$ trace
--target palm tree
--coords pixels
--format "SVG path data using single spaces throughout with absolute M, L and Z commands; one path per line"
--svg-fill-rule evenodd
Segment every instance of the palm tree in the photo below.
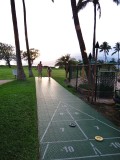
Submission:
M 99 9 L 99 17 L 101 17 L 101 9 L 100 5 L 99 0 L 91 0 L 93 1 L 89 0 L 79 0 L 77 6 L 78 13 L 81 9 L 85 8 L 88 3 L 92 2 L 94 7 L 94 23 L 93 38 L 93 58 L 95 58 L 95 51 L 96 37 L 96 7 L 98 11 Z
M 111 48 L 111 47 L 107 42 L 103 42 L 100 46 L 100 50 L 101 48 L 100 52 L 104 51 L 105 58 L 105 62 L 107 62 L 107 56 L 109 52 L 109 51 Z
M 26 9 L 25 2 L 26 1 L 22 0 L 23 5 L 23 9 L 24 21 L 24 27 L 25 35 L 26 47 L 28 59 L 28 67 L 29 73 L 29 77 L 33 77 L 32 67 L 30 58 L 29 47 L 28 37 L 27 28 L 26 14 Z
M 70 71 L 70 65 L 74 65 L 78 63 L 75 58 L 71 58 L 70 55 L 71 54 L 66 54 L 66 55 L 61 57 L 58 59 L 57 60 L 55 66 L 64 67 L 65 69 L 65 74 L 67 76 L 65 76 L 67 80 L 68 76 L 68 72 Z
M 75 58 L 71 58 L 70 55 L 71 54 L 67 54 L 64 56 L 62 56 L 58 59 L 57 60 L 55 64 L 55 66 L 63 67 L 67 64 L 69 63 L 72 64 L 76 64 L 76 62 L 77 62 Z
M 119 68 L 119 56 L 120 46 L 120 42 L 118 42 L 114 45 L 116 46 L 112 48 L 114 48 L 114 52 L 111 54 L 113 55 L 117 53 L 118 53 L 118 70 Z
M 84 41 L 82 34 L 82 33 L 79 20 L 78 15 L 77 7 L 76 2 L 76 0 L 71 0 L 71 4 L 73 15 L 73 17 L 75 28 L 77 35 L 78 40 L 80 48 L 83 61 L 84 64 L 86 65 L 90 64 L 89 63 L 87 56 L 86 49 Z M 86 73 L 88 77 L 88 68 L 86 68 Z M 53 0 L 52 0 L 53 2 L 55 1 Z
M 17 79 L 20 80 L 25 80 L 26 78 L 26 76 L 23 69 L 21 58 L 20 50 L 19 37 L 18 28 L 17 23 L 16 12 L 15 5 L 15 1 L 14 0 L 10 0 L 11 6 L 12 19 L 13 23 L 14 35 L 15 39 L 16 53 L 17 67 Z

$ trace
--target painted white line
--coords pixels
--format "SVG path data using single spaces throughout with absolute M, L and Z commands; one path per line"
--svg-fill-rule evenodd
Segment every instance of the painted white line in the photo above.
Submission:
M 120 132 L 120 130 L 119 130 L 115 128 L 110 125 L 109 125 L 106 123 L 98 119 L 95 119 L 98 121 L 111 128 L 119 132 Z
M 95 155 L 101 155 L 102 153 L 101 154 L 100 150 L 97 149 L 99 148 L 95 147 L 90 141 L 90 144 L 93 149 L 95 153 Z
M 120 137 L 110 137 L 108 138 L 103 138 L 107 140 L 116 139 L 120 139 Z M 96 139 L 90 139 L 88 140 L 92 140 L 92 141 Z
M 55 120 L 51 121 L 56 123 L 59 122 L 71 122 L 73 120 Z
M 115 156 L 120 155 L 120 153 L 114 153 L 112 154 L 107 154 L 99 155 L 103 157 L 106 156 Z
M 100 129 L 99 126 L 94 126 L 98 131 Z
M 82 129 L 80 127 L 74 118 L 68 110 L 69 109 L 66 109 L 68 113 L 74 121 L 78 127 L 85 137 L 87 140 L 88 138 L 87 136 Z
M 84 139 L 82 140 L 76 140 L 64 141 L 58 141 L 46 142 L 41 142 L 41 144 L 47 144 L 45 143 L 53 144 L 57 143 L 55 144 L 60 143 L 64 143 L 77 142 L 84 142 L 88 140 L 89 139 Z M 94 140 L 95 140 L 95 139 L 94 138 Z
M 103 138 L 106 139 L 119 139 L 120 137 L 110 137 L 108 138 Z
M 47 144 L 47 145 L 44 152 L 42 159 L 44 159 L 45 156 L 49 146 L 49 144 Z
M 55 123 L 60 122 L 69 122 L 73 120 L 54 120 L 51 122 L 57 122 Z M 90 120 L 92 121 L 96 119 L 79 119 L 81 120 L 76 120 L 77 122 L 85 120 L 85 121 Z M 43 119 L 43 121 L 44 121 L 44 120 Z
M 43 139 L 51 123 L 55 115 L 56 111 L 57 111 L 60 104 L 60 101 L 55 111 L 54 112 L 52 117 L 44 133 L 40 141 L 41 143 Z
M 78 109 L 77 109 L 74 107 L 70 105 L 68 106 L 72 108 L 73 108 L 78 111 L 92 118 L 93 119 L 94 119 L 96 118 L 92 116 Z
M 90 158 L 99 157 L 103 156 L 101 157 L 114 156 L 120 155 L 120 153 L 116 153 L 114 154 L 109 154 L 99 155 L 101 156 L 98 155 L 89 156 L 79 157 L 73 157 L 69 158 L 55 159 L 50 159 L 53 160 L 66 160 L 77 159 L 81 159 Z
M 64 158 L 60 159 L 62 158 L 58 159 L 50 159 L 53 160 L 69 160 L 73 159 L 71 160 L 76 159 L 80 159 L 89 158 L 100 157 L 97 155 L 92 155 L 94 156 L 90 156 L 78 157 L 74 157 L 68 158 Z
M 95 139 L 69 140 L 69 141 L 51 141 L 51 142 L 49 142 L 47 141 L 47 142 L 41 142 L 41 144 L 51 143 L 51 144 L 54 144 L 54 143 L 84 142 L 84 141 L 88 141 L 89 142 L 89 141 L 96 141 Z M 120 139 L 120 137 L 103 138 L 107 140 L 112 140 L 112 139 Z M 90 140 L 88 141 L 88 140 Z
M 70 107 L 75 109 L 82 113 L 87 115 L 96 120 L 100 122 L 113 129 L 119 132 L 120 132 L 120 130 L 119 130 L 115 128 L 110 125 L 109 125 L 106 123 L 90 115 L 86 113 L 81 111 L 82 110 L 77 109 L 70 105 L 69 104 Z

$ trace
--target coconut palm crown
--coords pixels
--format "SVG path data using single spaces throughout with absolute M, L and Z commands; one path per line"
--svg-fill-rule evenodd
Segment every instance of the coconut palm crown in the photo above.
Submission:
M 100 52 L 104 51 L 105 58 L 105 62 L 107 62 L 107 56 L 109 52 L 109 51 L 111 48 L 111 46 L 107 43 L 109 42 L 104 41 L 106 42 L 103 42 L 100 46 Z
M 113 48 L 114 48 L 114 52 L 111 54 L 113 55 L 117 53 L 118 53 L 118 64 L 119 62 L 119 58 L 120 46 L 120 42 L 117 42 Z
M 76 64 L 76 62 L 77 62 L 75 58 L 71 58 L 70 55 L 71 54 L 67 54 L 64 56 L 62 56 L 58 59 L 57 60 L 55 64 L 55 66 L 58 66 L 63 67 L 67 64 L 69 63 L 72 64 Z

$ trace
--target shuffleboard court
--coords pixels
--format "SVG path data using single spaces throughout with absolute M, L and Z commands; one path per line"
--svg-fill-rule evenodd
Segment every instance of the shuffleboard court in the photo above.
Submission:
M 96 111 L 83 101 L 77 97 L 73 95 L 65 89 L 54 80 L 51 78 L 49 79 L 48 77 L 40 78 L 36 77 L 36 89 L 37 101 L 38 123 L 40 151 L 40 160 L 77 160 L 81 159 L 92 160 L 120 160 L 120 129 L 102 116 L 101 114 Z M 103 137 L 103 141 L 97 141 L 94 136 L 99 136 Z

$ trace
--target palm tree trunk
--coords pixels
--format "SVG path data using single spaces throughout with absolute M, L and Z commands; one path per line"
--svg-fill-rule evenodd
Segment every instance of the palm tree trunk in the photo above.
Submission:
M 104 50 L 105 58 L 105 64 L 107 61 L 107 56 L 105 51 Z
M 93 38 L 93 58 L 95 58 L 95 51 L 96 37 L 96 4 L 94 4 L 94 25 Z
M 119 70 L 119 50 L 118 52 L 118 72 Z
M 17 67 L 17 79 L 20 80 L 25 80 L 26 78 L 23 68 L 21 58 L 20 50 L 19 37 L 17 23 L 16 12 L 15 8 L 15 4 L 14 0 L 10 0 L 11 4 L 12 19 L 13 23 L 14 35 L 15 39 L 16 53 Z
M 11 65 L 9 59 L 7 59 L 7 64 L 10 69 L 11 67 Z
M 25 36 L 26 46 L 28 58 L 28 67 L 29 73 L 29 77 L 33 77 L 33 73 L 32 70 L 30 57 L 29 48 L 28 35 L 27 31 L 27 27 L 26 14 L 26 9 L 25 2 L 26 1 L 22 0 L 23 5 L 23 9 L 24 21 L 24 26 Z
M 71 4 L 73 15 L 74 23 L 76 31 L 79 44 L 81 52 L 84 65 L 88 65 L 89 63 L 87 56 L 86 49 L 84 41 L 82 34 L 80 25 L 78 17 L 77 9 L 76 4 L 76 0 L 71 0 Z M 86 72 L 88 78 L 88 69 L 86 69 Z

